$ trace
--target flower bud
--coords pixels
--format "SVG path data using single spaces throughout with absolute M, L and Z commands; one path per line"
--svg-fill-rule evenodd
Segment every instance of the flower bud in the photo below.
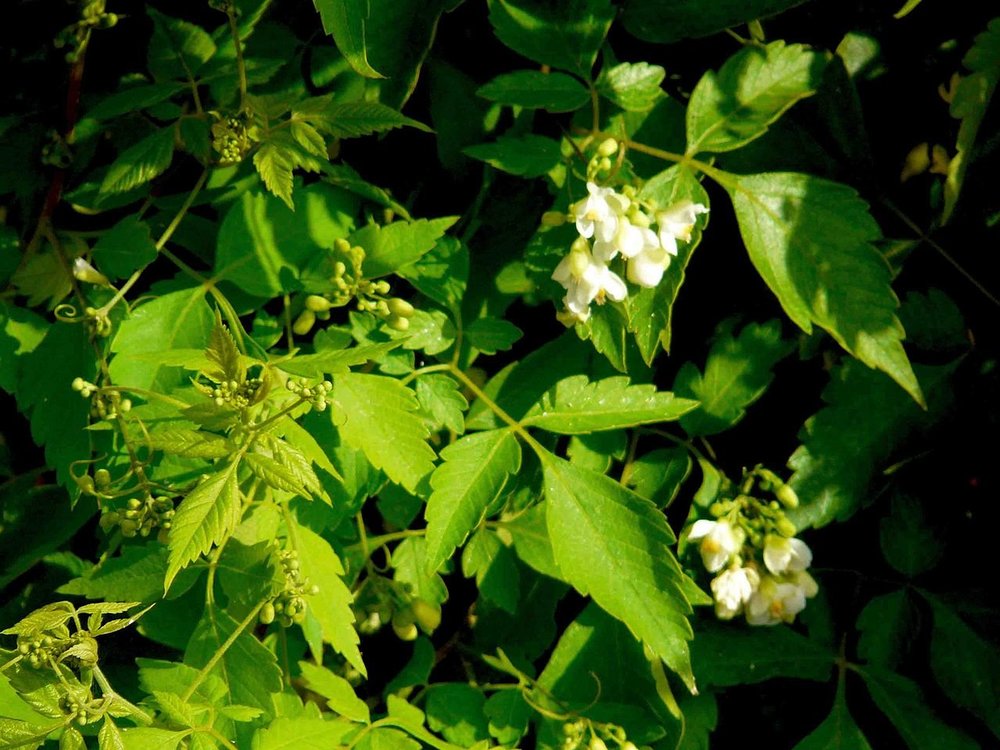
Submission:
M 613 138 L 609 137 L 598 146 L 597 152 L 602 157 L 609 157 L 617 153 L 619 146 L 618 142 Z
M 430 633 L 437 629 L 441 621 L 441 611 L 424 600 L 419 598 L 413 600 L 410 606 L 413 617 L 415 621 L 425 632 Z
M 797 508 L 799 504 L 799 500 L 794 490 L 788 484 L 782 484 L 775 490 L 775 495 L 780 502 L 787 508 L 792 509 Z
M 329 310 L 333 305 L 325 298 L 319 295 L 310 295 L 306 297 L 305 304 L 305 308 L 313 312 L 324 312 Z
M 294 323 L 292 328 L 294 333 L 301 336 L 308 334 L 311 330 L 316 320 L 315 313 L 311 310 L 305 309 L 300 314 Z
M 408 329 L 410 324 L 408 318 L 402 317 L 391 317 L 386 324 L 393 329 L 400 332 L 406 332 Z
M 415 310 L 413 306 L 408 302 L 400 298 L 393 298 L 387 301 L 388 309 L 393 315 L 404 318 L 409 318 L 414 314 Z
M 785 537 L 793 537 L 797 530 L 794 524 L 789 519 L 782 517 L 776 521 L 776 528 L 781 535 Z
M 607 750 L 606 743 L 599 737 L 593 734 L 588 745 L 588 750 Z
M 261 609 L 259 615 L 259 621 L 261 624 L 268 625 L 274 621 L 276 614 L 274 604 L 271 602 L 267 602 Z
M 349 243 L 346 239 L 340 238 L 334 241 L 334 245 L 335 249 L 340 252 L 346 254 L 350 252 L 351 247 Z
M 555 211 L 548 211 L 543 214 L 541 218 L 541 225 L 547 227 L 553 227 L 560 226 L 565 223 L 567 217 L 564 213 Z

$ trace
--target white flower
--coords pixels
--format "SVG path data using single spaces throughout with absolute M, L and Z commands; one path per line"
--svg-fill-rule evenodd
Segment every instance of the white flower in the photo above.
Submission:
M 627 289 L 623 280 L 602 263 L 594 258 L 585 240 L 580 240 L 573 245 L 569 254 L 561 260 L 551 276 L 567 290 L 564 300 L 566 311 L 560 319 L 574 320 L 580 322 L 586 322 L 590 314 L 589 305 L 596 300 L 602 304 L 606 297 L 616 301 L 622 301 L 627 296 Z
M 774 534 L 768 534 L 764 542 L 763 558 L 768 570 L 775 574 L 803 571 L 812 563 L 812 553 L 809 547 L 802 541 L 796 538 L 788 538 Z
M 655 233 L 647 227 L 635 223 L 626 216 L 619 216 L 617 224 L 617 229 L 609 241 L 596 240 L 594 247 L 594 255 L 603 262 L 608 262 L 619 254 L 627 258 L 631 258 L 639 254 L 650 244 L 658 246 L 659 244 Z
M 576 203 L 572 207 L 577 229 L 581 236 L 588 239 L 595 237 L 602 242 L 610 242 L 617 231 L 619 218 L 628 209 L 630 202 L 628 198 L 615 192 L 612 188 L 602 188 L 591 182 L 587 182 L 587 189 L 589 194 L 587 198 Z
M 81 257 L 77 257 L 74 261 L 72 271 L 74 277 L 78 280 L 97 285 L 105 285 L 109 284 L 107 277 L 95 269 L 88 261 Z
M 676 254 L 676 240 L 690 241 L 692 231 L 698 215 L 707 213 L 709 209 L 702 204 L 684 200 L 656 214 L 659 231 L 659 238 L 662 245 L 670 253 L 670 247 L 674 247 L 672 254 Z
M 770 576 L 763 577 L 757 590 L 751 597 L 745 608 L 747 622 L 752 625 L 773 625 L 782 622 L 791 623 L 797 614 L 803 610 L 806 605 L 806 599 L 815 596 L 818 591 L 818 587 L 814 579 L 806 572 L 800 571 L 789 577 L 780 579 Z
M 722 573 L 713 580 L 710 585 L 716 602 L 715 609 L 718 619 L 728 620 L 743 612 L 744 605 L 748 603 L 759 585 L 760 581 L 759 575 L 755 569 L 750 567 L 732 567 Z
M 731 557 L 738 552 L 742 544 L 742 533 L 738 532 L 727 521 L 713 521 L 702 519 L 694 523 L 688 536 L 688 540 L 700 540 L 699 549 L 705 568 L 710 572 L 718 572 L 729 563 Z
M 660 282 L 671 261 L 672 254 L 669 250 L 664 248 L 651 230 L 645 230 L 650 233 L 641 251 L 628 259 L 627 278 L 633 283 L 646 288 L 656 287 Z M 673 255 L 677 252 L 674 246 Z

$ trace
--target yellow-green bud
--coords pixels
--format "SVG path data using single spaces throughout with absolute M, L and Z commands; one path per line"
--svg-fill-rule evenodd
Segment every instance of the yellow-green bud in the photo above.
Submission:
M 563 225 L 566 221 L 566 216 L 564 213 L 555 211 L 547 211 L 541 216 L 541 226 L 554 227 Z
M 603 172 L 607 172 L 611 170 L 612 164 L 611 160 L 607 157 L 603 157 L 600 161 L 598 165 L 598 169 Z
M 437 629 L 441 621 L 441 611 L 424 600 L 417 598 L 412 601 L 410 607 L 414 620 L 425 632 L 430 633 Z
M 408 302 L 399 298 L 391 298 L 387 303 L 389 311 L 394 315 L 404 318 L 409 318 L 414 314 L 415 310 L 413 306 Z
M 775 490 L 775 495 L 780 502 L 787 508 L 792 509 L 797 508 L 799 504 L 799 500 L 794 490 L 788 484 L 782 484 Z
M 387 321 L 387 325 L 394 330 L 401 332 L 405 332 L 409 330 L 410 323 L 408 318 L 393 316 Z
M 618 142 L 613 138 L 609 137 L 600 144 L 597 150 L 598 154 L 602 157 L 609 157 L 617 153 L 619 146 Z
M 589 750 L 607 750 L 606 744 L 599 736 L 593 735 L 590 740 L 588 747 Z
M 335 241 L 334 246 L 336 250 L 345 254 L 349 252 L 351 247 L 349 242 L 345 239 L 341 238 Z
M 332 306 L 329 300 L 319 295 L 308 295 L 305 300 L 305 308 L 313 312 L 324 312 L 329 310 Z
M 93 479 L 88 475 L 84 475 L 80 477 L 73 477 L 77 485 L 82 492 L 88 494 L 93 494 L 95 488 Z
M 309 333 L 315 323 L 316 319 L 315 313 L 311 310 L 305 309 L 300 314 L 294 323 L 292 328 L 294 333 L 301 336 Z
M 781 535 L 785 537 L 790 538 L 794 536 L 797 530 L 794 524 L 789 519 L 782 517 L 776 521 L 776 528 Z

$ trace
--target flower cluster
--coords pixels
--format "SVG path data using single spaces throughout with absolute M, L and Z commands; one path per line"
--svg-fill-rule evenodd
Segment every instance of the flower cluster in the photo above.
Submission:
M 689 242 L 697 217 L 709 211 L 704 205 L 685 200 L 660 211 L 650 211 L 637 201 L 634 190 L 627 186 L 622 192 L 587 181 L 588 196 L 571 206 L 570 218 L 574 220 L 579 236 L 551 276 L 565 288 L 564 309 L 559 315 L 560 320 L 568 325 L 589 320 L 591 302 L 603 303 L 607 298 L 621 302 L 628 294 L 625 281 L 608 265 L 619 256 L 626 261 L 625 275 L 629 282 L 644 288 L 653 288 L 659 284 L 672 259 L 678 252 L 678 241 Z
M 745 493 L 734 499 L 713 504 L 712 511 L 720 520 L 699 519 L 689 529 L 687 541 L 696 542 L 705 569 L 716 575 L 710 585 L 715 603 L 715 613 L 721 619 L 728 620 L 743 614 L 750 625 L 773 625 L 783 622 L 790 623 L 806 605 L 806 600 L 818 594 L 818 586 L 807 570 L 812 561 L 812 552 L 805 542 L 794 537 L 794 528 L 785 516 L 778 502 L 765 503 Z M 790 500 L 794 495 L 786 485 L 780 485 L 776 496 Z

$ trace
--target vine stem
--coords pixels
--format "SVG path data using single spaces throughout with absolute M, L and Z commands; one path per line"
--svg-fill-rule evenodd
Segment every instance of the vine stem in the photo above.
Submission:
M 239 84 L 240 100 L 240 112 L 246 112 L 248 108 L 247 100 L 248 84 L 245 63 L 243 53 L 242 44 L 237 26 L 235 13 L 231 4 L 226 6 L 226 12 L 230 31 L 234 45 Z
M 260 612 L 267 600 L 263 600 L 256 605 L 244 618 L 230 635 L 220 646 L 206 664 L 199 671 L 181 697 L 183 702 L 189 702 L 196 691 L 237 639 L 258 617 Z

